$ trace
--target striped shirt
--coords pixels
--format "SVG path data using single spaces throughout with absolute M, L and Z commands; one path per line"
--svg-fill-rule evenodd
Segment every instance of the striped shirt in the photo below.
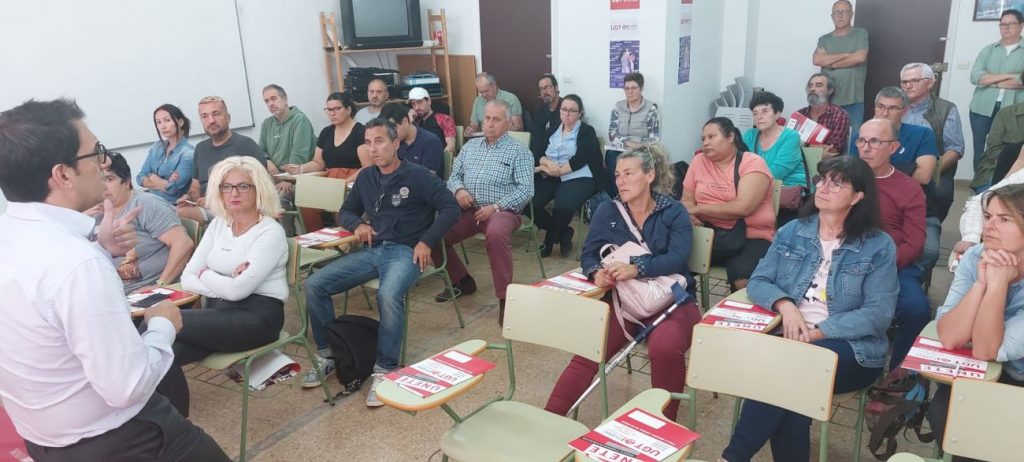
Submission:
M 489 145 L 484 137 L 472 139 L 465 144 L 455 160 L 447 186 L 455 194 L 462 188 L 470 193 L 479 207 L 497 204 L 500 209 L 519 213 L 532 198 L 534 187 L 533 156 L 527 147 L 506 133 L 493 144 Z

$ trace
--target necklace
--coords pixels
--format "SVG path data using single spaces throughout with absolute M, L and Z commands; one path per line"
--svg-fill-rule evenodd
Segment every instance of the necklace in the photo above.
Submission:
M 236 230 L 237 222 L 233 221 L 230 224 L 233 236 L 237 237 L 245 233 L 261 221 L 261 217 L 259 215 L 255 220 L 248 224 L 244 226 L 239 227 Z

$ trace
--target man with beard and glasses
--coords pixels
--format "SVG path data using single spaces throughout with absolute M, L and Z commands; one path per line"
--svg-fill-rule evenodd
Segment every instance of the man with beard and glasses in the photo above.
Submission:
M 814 73 L 808 81 L 806 88 L 808 106 L 796 111 L 830 130 L 824 142 L 826 148 L 824 154 L 828 156 L 844 153 L 848 144 L 849 130 L 849 116 L 842 108 L 831 103 L 832 98 L 835 92 L 835 80 L 823 73 Z
M 560 96 L 558 82 L 553 74 L 544 74 L 540 79 L 538 85 L 539 94 L 538 98 L 543 104 L 536 109 L 533 116 L 533 123 L 531 128 L 530 149 L 537 157 L 543 156 L 547 149 L 550 137 L 561 122 L 559 112 L 562 100 Z

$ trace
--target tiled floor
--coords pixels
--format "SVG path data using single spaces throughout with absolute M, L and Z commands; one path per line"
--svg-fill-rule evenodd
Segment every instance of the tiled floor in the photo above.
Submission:
M 440 460 L 437 441 L 451 425 L 451 419 L 440 409 L 412 415 L 390 408 L 367 409 L 364 404 L 366 385 L 362 392 L 339 400 L 333 408 L 324 403 L 320 389 L 301 389 L 296 378 L 255 394 L 250 401 L 248 451 L 252 461 L 349 460 Z M 480 288 L 476 294 L 459 299 L 467 327 L 460 329 L 450 304 L 435 304 L 432 297 L 443 287 L 440 279 L 427 281 L 413 290 L 408 360 L 414 361 L 467 339 L 501 340 L 497 322 L 497 307 L 482 241 L 470 240 L 470 268 Z M 205 382 L 223 382 L 218 373 L 195 368 L 189 370 L 193 421 L 208 431 L 232 457 L 238 454 L 241 395 L 228 384 L 228 390 Z M 570 357 L 565 353 L 516 343 L 515 350 L 517 381 L 516 399 L 542 407 L 556 379 Z M 715 461 L 729 438 L 733 398 L 700 392 L 698 396 L 698 431 L 703 435 L 692 458 Z M 943 266 L 953 242 L 957 241 L 960 210 L 967 193 L 966 185 L 958 185 L 958 199 L 945 223 L 939 267 L 935 269 L 930 294 L 933 307 L 942 302 L 952 276 Z M 456 402 L 455 409 L 463 413 L 505 390 L 507 379 L 504 357 L 490 351 L 484 356 L 500 365 L 474 390 Z M 852 411 L 840 410 L 830 433 L 830 460 L 851 461 L 852 425 L 856 416 Z M 609 378 L 610 407 L 615 408 L 649 385 L 649 378 L 641 372 L 628 375 L 624 369 L 618 369 Z M 515 265 L 515 282 L 532 283 L 541 278 L 536 257 L 517 250 Z M 576 260 L 550 257 L 543 260 L 549 276 L 578 266 Z M 590 426 L 599 422 L 597 401 L 592 398 L 581 407 L 581 421 Z M 930 456 L 932 447 L 915 441 L 900 440 L 899 449 Z M 350 300 L 349 313 L 376 316 L 376 312 L 367 309 L 361 295 Z M 287 326 L 293 329 L 297 322 L 293 300 L 287 304 L 289 316 Z M 816 424 L 812 430 L 812 450 L 816 451 L 818 434 Z M 772 460 L 767 447 L 754 460 Z M 338 381 L 332 377 L 329 383 L 337 393 Z M 865 449 L 861 460 L 875 460 Z

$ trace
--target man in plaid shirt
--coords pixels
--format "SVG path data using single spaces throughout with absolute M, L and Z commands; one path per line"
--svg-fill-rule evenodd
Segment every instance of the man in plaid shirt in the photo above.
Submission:
M 808 107 L 798 110 L 798 112 L 828 129 L 829 133 L 824 142 L 826 149 L 824 155 L 828 156 L 844 153 L 848 144 L 849 130 L 849 116 L 842 108 L 831 103 L 835 90 L 835 84 L 833 79 L 822 73 L 815 73 L 809 79 L 806 87 Z
M 444 237 L 448 271 L 460 294 L 470 294 L 476 292 L 476 283 L 454 250 L 454 245 L 479 233 L 484 235 L 496 295 L 499 301 L 499 325 L 503 320 L 506 288 L 512 279 L 512 253 L 510 241 L 511 234 L 520 226 L 522 209 L 531 201 L 534 189 L 533 176 L 533 156 L 525 145 L 507 135 L 511 125 L 511 113 L 507 103 L 497 99 L 486 103 L 482 124 L 484 136 L 466 142 L 455 161 L 447 184 L 462 210 L 460 218 Z M 447 291 L 443 291 L 434 300 L 445 303 L 451 297 Z M 438 250 L 434 250 L 434 261 L 442 261 Z

